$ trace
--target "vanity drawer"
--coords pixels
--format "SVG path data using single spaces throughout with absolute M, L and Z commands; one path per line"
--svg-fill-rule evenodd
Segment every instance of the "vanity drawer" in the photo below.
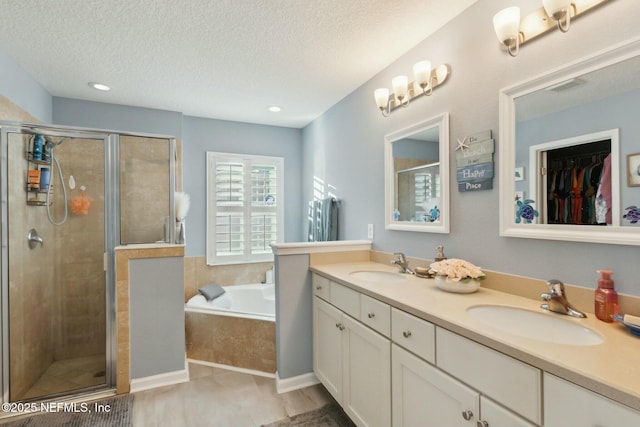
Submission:
M 322 276 L 315 274 L 313 274 L 312 278 L 313 294 L 327 301 L 330 301 L 330 280 Z
M 332 304 L 342 311 L 357 319 L 360 317 L 360 293 L 340 284 L 331 281 L 330 302 Z
M 435 327 L 433 324 L 397 309 L 392 307 L 391 312 L 391 319 L 392 341 L 417 355 L 430 363 L 435 363 Z
M 541 424 L 541 371 L 538 369 L 477 343 L 446 330 L 438 327 L 436 330 L 437 366 L 443 370 L 517 413 L 537 424 Z
M 391 314 L 391 310 L 389 305 L 361 293 L 360 298 L 360 321 L 386 337 L 390 337 Z

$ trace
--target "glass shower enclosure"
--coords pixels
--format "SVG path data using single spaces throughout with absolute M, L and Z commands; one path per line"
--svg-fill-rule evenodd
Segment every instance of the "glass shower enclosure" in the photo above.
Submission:
M 174 138 L 61 127 L 24 124 L 0 123 L 1 141 L 0 185 L 2 205 L 1 255 L 2 395 L 3 402 L 42 400 L 112 390 L 115 386 L 116 373 L 115 298 L 114 250 L 117 245 L 133 243 L 172 242 L 175 238 L 173 228 L 166 226 L 174 221 L 172 205 L 175 185 L 176 144 Z

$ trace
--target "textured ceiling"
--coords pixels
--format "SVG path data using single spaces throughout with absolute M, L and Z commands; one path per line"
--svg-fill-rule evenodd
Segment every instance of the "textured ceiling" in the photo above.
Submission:
M 379 72 L 477 0 L 107 0 L 0 0 L 1 17 L 0 48 L 55 96 L 176 111 L 193 116 L 294 127 L 303 127 Z M 112 86 L 111 92 L 102 93 L 88 87 L 88 81 L 98 81 Z M 279 114 L 267 112 L 267 107 L 274 104 L 283 107 Z

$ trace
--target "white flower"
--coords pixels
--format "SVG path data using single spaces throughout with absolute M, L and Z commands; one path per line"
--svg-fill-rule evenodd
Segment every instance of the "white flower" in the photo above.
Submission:
M 456 281 L 473 279 L 482 280 L 486 277 L 480 268 L 464 260 L 452 258 L 430 264 L 430 274 L 445 276 L 450 279 Z

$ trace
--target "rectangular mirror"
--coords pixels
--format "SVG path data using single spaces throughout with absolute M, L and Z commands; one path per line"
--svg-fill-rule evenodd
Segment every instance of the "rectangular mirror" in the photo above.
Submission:
M 640 188 L 633 185 L 634 179 L 640 178 L 638 167 L 633 168 L 632 161 L 640 150 L 636 138 L 640 130 L 636 112 L 640 109 L 640 40 L 635 40 L 528 81 L 502 90 L 500 94 L 500 229 L 503 236 L 634 245 L 640 244 Z
M 441 233 L 449 233 L 449 161 L 448 112 L 385 136 L 385 229 Z

